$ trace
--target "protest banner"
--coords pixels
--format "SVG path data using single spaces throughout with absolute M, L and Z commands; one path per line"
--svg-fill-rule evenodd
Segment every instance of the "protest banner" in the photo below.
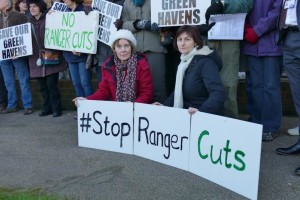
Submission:
M 31 55 L 32 55 L 32 44 L 31 29 L 31 25 L 30 23 L 26 23 L 24 24 L 8 27 L 9 28 L 4 28 L 0 30 L 0 45 L 1 53 L 0 60 L 5 60 L 20 57 Z
M 242 195 L 251 199 L 257 199 L 259 178 L 260 160 L 262 133 L 262 125 L 247 122 L 209 114 L 198 112 L 192 116 L 191 125 L 190 151 L 189 164 L 189 171 Z
M 135 103 L 134 106 L 134 155 L 140 156 L 152 160 L 168 165 L 179 168 L 184 170 L 188 170 L 189 136 L 190 115 L 186 110 L 167 107 Z
M 93 0 L 92 4 L 92 8 L 100 12 L 99 17 L 98 36 L 98 40 L 108 45 L 110 44 L 112 37 L 117 31 L 117 29 L 113 23 L 117 20 L 115 19 L 120 19 L 122 10 L 123 7 L 119 5 L 103 0 Z
M 45 47 L 49 49 L 55 49 L 67 51 L 74 51 L 78 52 L 85 53 L 95 54 L 97 49 L 97 34 L 99 19 L 99 11 L 92 11 L 87 15 L 83 12 L 54 12 L 46 16 L 45 43 Z
M 57 2 L 53 2 L 53 6 L 52 4 L 51 10 L 61 12 L 65 12 L 68 8 L 66 4 L 65 3 Z
M 132 154 L 171 166 L 188 171 L 209 180 L 248 198 L 253 199 L 257 199 L 258 191 L 261 145 L 262 137 L 262 125 L 200 112 L 190 115 L 186 109 L 181 109 L 137 103 L 128 103 L 84 100 L 79 102 L 78 113 L 78 136 L 79 146 Z
M 116 102 L 106 101 L 102 101 L 80 100 L 78 103 L 78 142 L 79 146 L 111 151 L 129 154 L 133 154 L 133 103 Z
M 205 15 L 206 9 L 211 5 L 211 0 L 162 0 L 158 2 L 156 1 L 151 1 L 151 22 L 156 22 L 161 27 L 175 26 L 190 25 L 197 25 L 205 23 Z

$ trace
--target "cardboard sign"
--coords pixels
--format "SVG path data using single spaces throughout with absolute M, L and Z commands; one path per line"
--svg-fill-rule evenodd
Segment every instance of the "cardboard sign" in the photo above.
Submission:
M 85 53 L 95 54 L 97 49 L 97 34 L 99 19 L 99 11 L 92 11 L 87 15 L 83 12 L 54 12 L 46 16 L 45 43 L 45 47 L 51 49 L 55 49 L 69 51 L 73 51 Z
M 189 25 L 195 25 L 204 24 L 206 20 L 205 19 L 205 15 L 206 9 L 211 5 L 211 0 L 162 0 L 158 2 L 156 1 L 151 1 L 151 21 L 158 23 L 160 27 L 176 26 Z
M 188 110 L 167 107 L 135 103 L 134 106 L 134 155 L 140 156 L 146 158 L 165 164 L 185 170 L 188 170 L 189 137 L 189 132 L 190 116 L 187 111 Z
M 207 179 L 251 199 L 257 199 L 259 177 L 260 159 L 262 135 L 262 126 L 260 125 L 238 120 L 218 116 L 199 112 L 192 115 L 190 144 L 189 171 Z
M 108 101 L 100 101 L 80 100 L 78 108 L 78 140 L 79 146 L 111 151 L 129 154 L 133 154 L 133 103 L 114 102 Z
M 53 2 L 53 6 L 52 4 L 51 10 L 61 12 L 65 12 L 68 8 L 66 4 L 65 3 L 57 2 Z
M 31 25 L 30 23 L 26 23 L 24 24 L 8 27 L 9 28 L 0 29 L 0 45 L 1 53 L 0 60 L 5 60 L 20 57 L 31 55 L 32 55 L 32 44 L 31 29 Z
M 92 8 L 99 11 L 100 13 L 99 17 L 98 36 L 98 40 L 104 43 L 109 45 L 113 35 L 117 32 L 117 29 L 113 23 L 117 20 L 115 19 L 120 19 L 123 7 L 119 5 L 103 0 L 93 0 L 92 4 Z

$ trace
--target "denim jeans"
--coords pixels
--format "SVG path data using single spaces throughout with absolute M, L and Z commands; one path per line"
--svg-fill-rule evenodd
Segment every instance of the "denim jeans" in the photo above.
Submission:
M 15 108 L 17 107 L 18 97 L 16 88 L 15 75 L 15 70 L 17 73 L 21 90 L 21 96 L 24 108 L 26 109 L 28 108 L 32 108 L 32 95 L 30 87 L 29 76 L 28 61 L 27 57 L 19 57 L 21 58 L 14 59 L 4 60 L 0 62 L 1 69 L 3 74 L 5 85 L 8 92 L 8 103 L 7 108 Z
M 92 94 L 93 94 L 92 75 L 92 71 L 86 69 L 86 63 L 84 62 L 79 62 L 73 63 L 75 62 L 72 62 L 68 63 L 72 81 L 73 85 L 75 89 L 76 95 L 78 97 L 86 97 Z
M 252 122 L 262 124 L 263 126 L 263 132 L 277 132 L 280 127 L 282 115 L 281 90 L 280 84 L 280 80 L 282 64 L 282 56 L 268 56 L 262 57 L 248 56 L 249 80 L 247 77 L 247 84 L 249 88 L 249 92 L 251 97 L 251 106 L 248 106 L 250 117 Z

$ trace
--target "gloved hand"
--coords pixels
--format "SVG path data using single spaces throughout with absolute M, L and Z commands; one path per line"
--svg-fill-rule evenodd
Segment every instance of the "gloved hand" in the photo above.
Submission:
M 216 1 L 212 3 L 210 7 L 208 7 L 205 14 L 206 22 L 208 24 L 210 16 L 212 15 L 219 14 L 223 13 L 223 5 L 221 1 L 222 0 L 216 0 Z
M 90 13 L 92 11 L 92 7 L 90 6 L 84 6 L 83 10 L 85 14 L 85 15 L 89 15 L 89 11 Z
M 254 44 L 258 42 L 259 38 L 256 34 L 252 27 L 249 25 L 247 26 L 245 26 L 244 39 L 248 42 L 252 44 Z
M 208 31 L 217 23 L 215 22 L 212 23 L 208 25 L 209 24 L 202 24 L 198 26 L 199 31 L 202 36 L 207 36 L 208 35 Z
M 159 30 L 158 24 L 154 22 L 153 24 L 152 22 L 152 25 L 150 20 L 142 20 L 138 19 L 133 22 L 133 27 L 134 25 L 135 29 L 139 30 L 154 31 L 152 32 L 157 31 Z
M 122 28 L 123 24 L 123 23 L 122 19 L 117 19 L 114 23 L 114 24 L 117 29 L 118 30 Z

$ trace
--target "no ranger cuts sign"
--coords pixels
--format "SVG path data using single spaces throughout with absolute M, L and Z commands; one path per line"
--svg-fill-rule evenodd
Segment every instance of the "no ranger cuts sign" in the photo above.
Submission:
M 1 53 L 0 60 L 5 60 L 20 57 L 31 55 L 32 55 L 32 47 L 31 28 L 30 23 L 25 23 L 27 24 L 23 24 L 6 28 L 0 30 L 0 45 Z
M 206 9 L 211 5 L 211 0 L 161 0 L 159 1 L 151 1 L 151 21 L 158 23 L 160 27 L 174 26 L 191 25 L 197 25 L 205 23 L 205 15 Z
M 97 49 L 97 33 L 99 18 L 99 12 L 95 11 L 91 11 L 87 16 L 83 11 L 81 12 L 54 12 L 50 14 L 47 14 L 46 19 L 45 37 L 44 41 L 45 43 L 45 47 L 51 49 L 55 49 L 69 51 L 74 51 L 84 53 L 88 53 L 95 54 Z

